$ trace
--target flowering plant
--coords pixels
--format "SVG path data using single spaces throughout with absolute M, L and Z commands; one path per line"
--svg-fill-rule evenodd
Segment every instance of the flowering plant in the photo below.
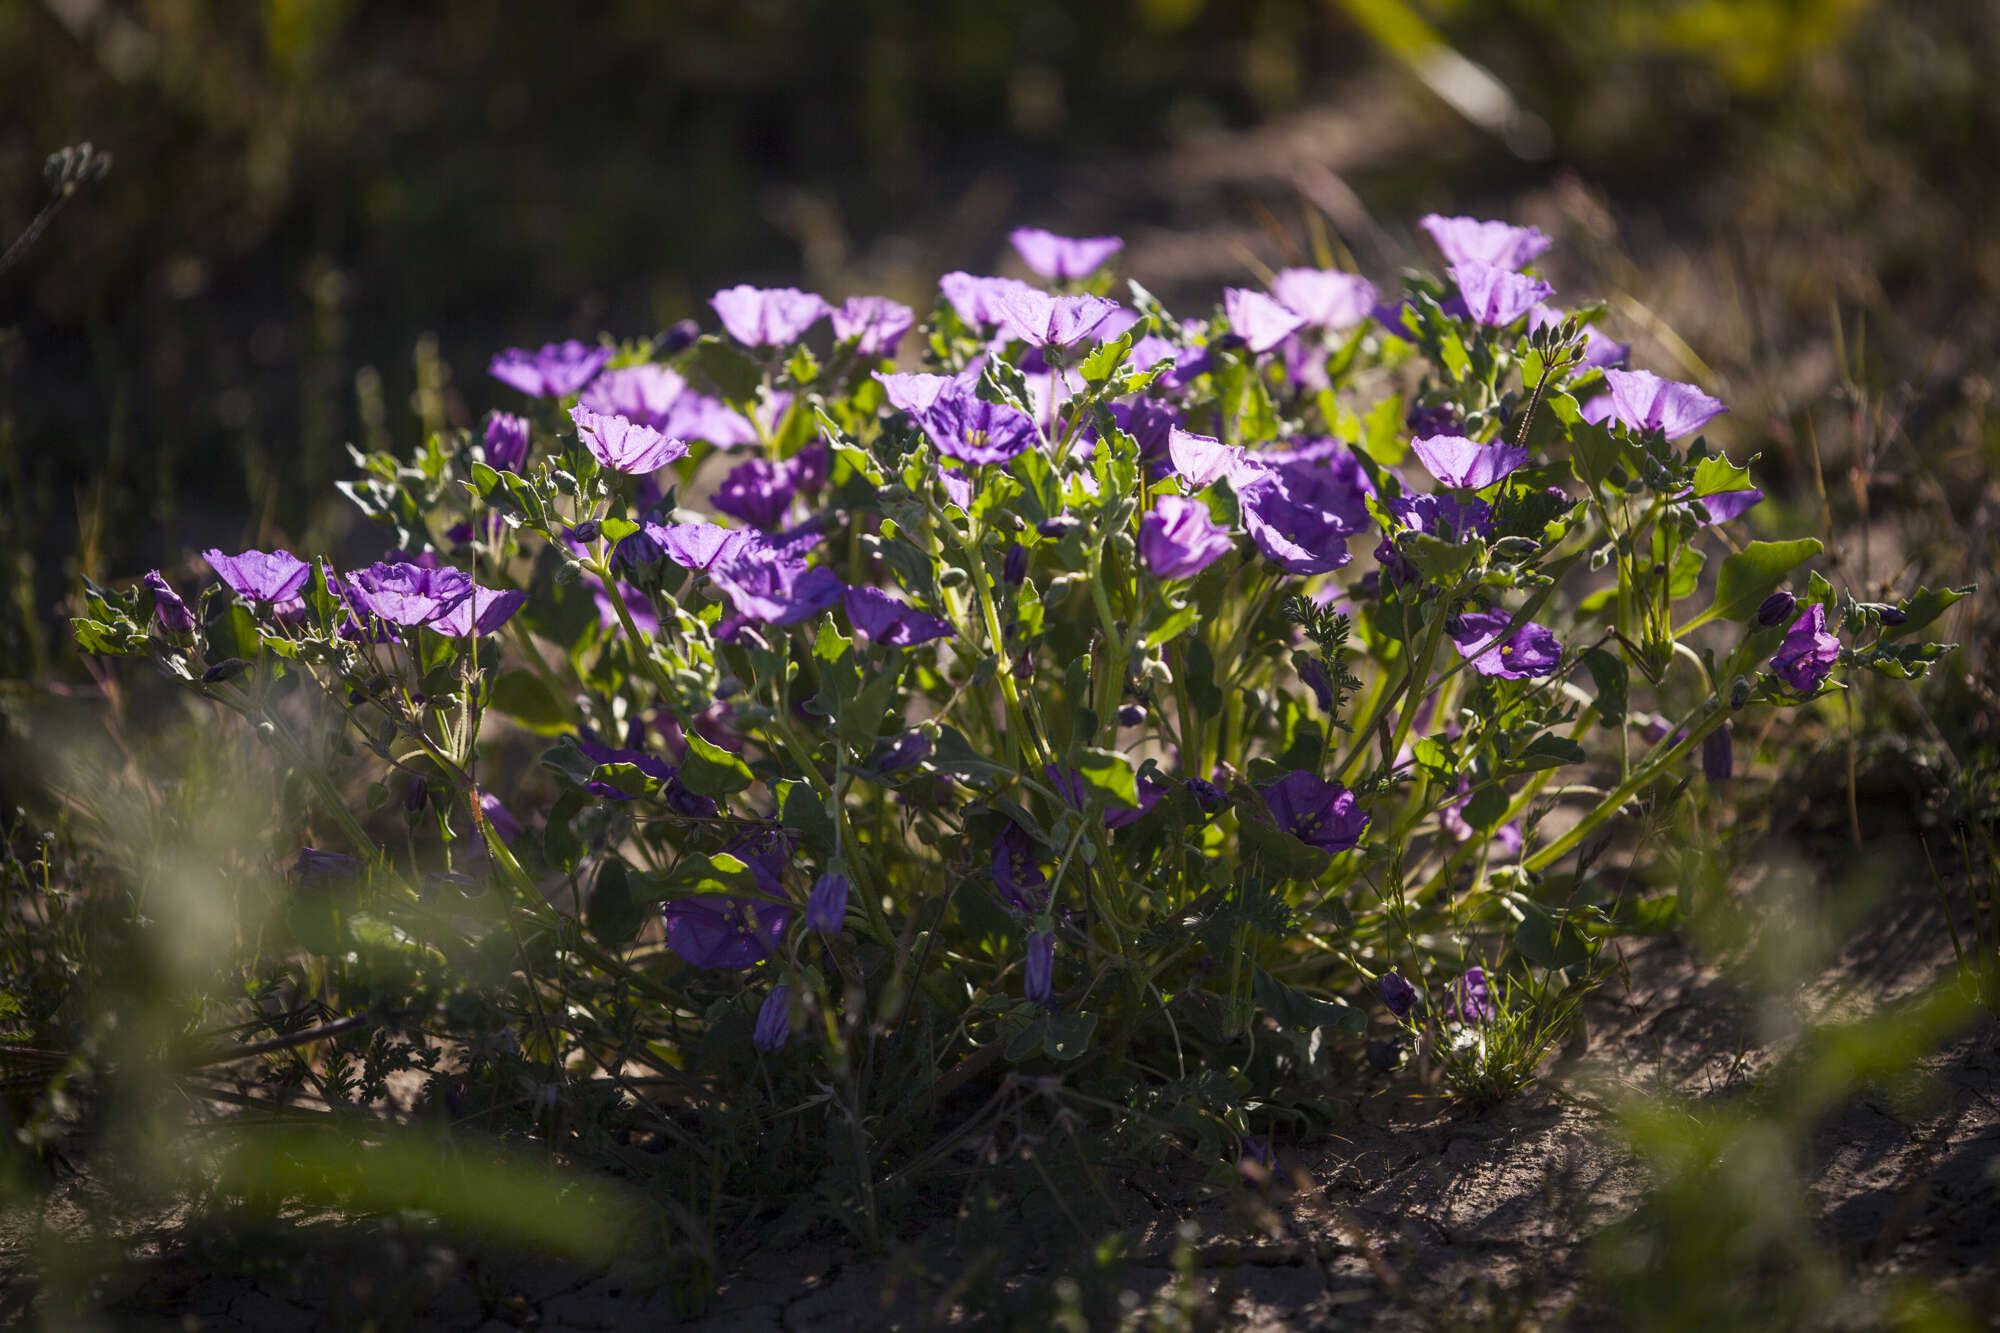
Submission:
M 1007 1069 L 1059 1074 L 1092 1107 L 1221 1146 L 1341 1091 L 1372 1022 L 1418 1034 L 1504 1023 L 1519 1039 L 1451 1048 L 1507 1051 L 1501 1091 L 1532 1076 L 1612 931 L 1672 920 L 1676 897 L 1633 903 L 1591 871 L 1605 840 L 1732 776 L 1731 720 L 1820 699 L 1854 670 L 1918 677 L 1948 649 L 1917 637 L 1964 589 L 1859 603 L 1803 569 L 1816 540 L 1746 540 L 1731 530 L 1761 499 L 1749 471 L 1699 435 L 1723 404 L 1642 370 L 1528 268 L 1550 241 L 1530 227 L 1428 218 L 1449 276 L 1408 275 L 1392 300 L 1358 275 L 1296 268 L 1200 317 L 1178 318 L 1136 282 L 1110 300 L 1115 239 L 1016 233 L 1024 260 L 1053 286 L 949 273 L 926 320 L 892 301 L 736 286 L 714 297 L 723 332 L 501 352 L 491 368 L 505 395 L 481 431 L 434 436 L 410 460 L 372 453 L 344 489 L 395 549 L 359 570 L 282 552 L 207 553 L 218 581 L 186 601 L 157 570 L 127 592 L 91 587 L 75 634 L 86 652 L 139 655 L 247 720 L 310 785 L 343 850 L 302 852 L 296 897 L 342 904 L 329 929 L 293 922 L 301 946 L 337 958 L 390 949 L 452 1022 L 452 995 L 481 984 L 521 1029 L 516 1050 L 439 1082 L 457 1108 L 473 1086 L 547 1116 L 587 1102 L 727 1170 L 751 1171 L 749 1142 L 840 1143 L 839 1192 L 872 1224 L 875 1190 L 945 1160 L 983 1121 L 939 1110 L 953 1096 L 1011 1097 Z M 536 773 L 495 761 L 502 736 L 546 737 Z M 380 830 L 393 783 L 417 838 Z M 1495 1068 L 1461 1058 L 1462 1088 L 1493 1089 Z M 354 802 L 343 780 L 357 765 L 375 786 Z M 1364 1047 L 1377 1066 L 1395 1061 L 1394 1038 Z

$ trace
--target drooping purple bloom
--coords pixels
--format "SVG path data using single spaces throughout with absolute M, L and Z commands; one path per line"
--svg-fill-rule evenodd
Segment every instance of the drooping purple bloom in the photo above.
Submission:
M 1111 236 L 1080 238 L 1064 237 L 1038 228 L 1019 228 L 1010 233 L 1010 242 L 1028 267 L 1043 278 L 1058 281 L 1070 281 L 1092 275 L 1124 247 L 1122 238 Z
M 972 500 L 971 484 L 962 470 L 940 466 L 936 469 L 938 480 L 949 502 L 962 510 L 970 511 Z
M 471 594 L 440 613 L 430 623 L 430 627 L 440 634 L 462 637 L 470 635 L 482 636 L 497 633 L 529 599 L 525 591 L 495 589 L 475 586 Z
M 807 927 L 826 933 L 838 933 L 843 927 L 850 886 L 846 876 L 828 872 L 817 879 L 809 895 L 804 915 L 804 922 Z
M 1200 809 L 1206 814 L 1216 814 L 1227 808 L 1230 803 L 1227 793 L 1214 783 L 1199 777 L 1186 778 L 1184 785 Z
M 892 741 L 880 743 L 874 757 L 875 767 L 885 773 L 913 766 L 928 758 L 933 750 L 933 742 L 920 731 L 904 732 Z
M 1392 970 L 1382 974 L 1378 980 L 1378 988 L 1385 1006 L 1395 1018 L 1401 1019 L 1408 1016 L 1416 1004 L 1418 993 L 1412 984 Z
M 1153 575 L 1162 579 L 1193 578 L 1234 548 L 1234 543 L 1227 530 L 1213 522 L 1205 502 L 1180 496 L 1161 495 L 1142 522 L 1139 549 Z
M 1025 830 L 1010 822 L 994 842 L 991 855 L 991 872 L 1003 900 L 1016 911 L 1028 912 L 1040 910 L 1048 897 L 1040 888 L 1047 881 L 1035 843 Z
M 1501 638 L 1514 617 L 1503 609 L 1464 612 L 1447 625 L 1447 631 L 1458 651 L 1478 674 L 1509 679 L 1525 679 L 1553 674 L 1560 660 L 1562 648 L 1550 630 L 1531 622 L 1525 623 L 1511 635 Z
M 857 355 L 870 359 L 890 354 L 916 321 L 914 313 L 908 306 L 884 297 L 861 296 L 850 298 L 831 312 L 834 339 L 842 343 L 854 341 Z
M 1304 462 L 1267 469 L 1237 486 L 1244 525 L 1262 553 L 1288 573 L 1304 575 L 1322 574 L 1346 565 L 1351 558 L 1346 538 L 1370 522 L 1363 491 L 1341 469 Z
M 1702 750 L 1702 763 L 1704 775 L 1709 782 L 1723 782 L 1733 775 L 1733 752 L 1732 723 L 1726 721 L 1704 739 Z
M 1585 403 L 1580 411 L 1584 419 L 1598 424 L 1613 418 L 1635 432 L 1659 431 L 1671 442 L 1697 431 L 1728 408 L 1692 384 L 1665 380 L 1648 371 L 1605 370 L 1604 374 L 1608 392 Z
M 1262 354 L 1270 351 L 1306 324 L 1305 318 L 1263 293 L 1249 289 L 1224 288 L 1224 312 L 1231 330 L 1243 340 L 1253 354 Z
M 759 437 L 755 426 L 744 416 L 713 396 L 687 391 L 676 398 L 664 419 L 654 425 L 662 434 L 672 439 L 705 441 L 724 449 L 756 443 Z
M 1036 347 L 1068 348 L 1091 337 L 1120 306 L 1117 302 L 1091 295 L 1055 296 L 1025 284 L 995 292 L 990 301 L 1005 334 Z
M 1473 966 L 1448 987 L 1447 1015 L 1467 1024 L 1485 1023 L 1495 1017 L 1497 1012 L 1491 998 L 1487 975 L 1482 967 Z
M 646 474 L 686 455 L 689 448 L 684 441 L 662 435 L 658 430 L 618 415 L 600 415 L 580 405 L 571 409 L 571 418 L 583 443 L 602 466 L 626 474 Z
M 1280 304 L 1301 318 L 1308 326 L 1338 331 L 1348 329 L 1367 319 L 1378 298 L 1377 285 L 1362 277 L 1336 270 L 1289 268 L 1276 273 L 1271 284 L 1272 294 Z
M 1763 628 L 1774 628 L 1788 622 L 1793 615 L 1796 607 L 1796 596 L 1787 590 L 1779 590 L 1769 595 L 1760 605 L 1755 616 L 1756 623 Z
M 532 351 L 512 347 L 497 354 L 489 364 L 489 374 L 506 384 L 532 397 L 562 397 L 576 393 L 589 383 L 610 358 L 612 349 L 600 346 L 593 347 L 573 339 L 558 343 L 551 343 Z
M 787 984 L 779 984 L 773 988 L 761 1005 L 753 1034 L 753 1045 L 758 1051 L 774 1053 L 782 1049 L 789 1041 L 791 987 Z
M 955 631 L 949 622 L 919 610 L 873 587 L 849 586 L 844 593 L 847 614 L 856 631 L 870 641 L 900 647 L 914 646 L 954 635 Z
M 1246 454 L 1241 447 L 1225 445 L 1216 438 L 1197 434 L 1174 426 L 1169 429 L 1168 450 L 1174 472 L 1195 491 L 1203 490 L 1224 476 L 1228 476 L 1243 466 Z
M 731 337 L 743 345 L 784 347 L 798 342 L 809 328 L 830 312 L 827 303 L 818 295 L 791 288 L 762 289 L 745 284 L 717 291 L 710 302 Z
M 170 585 L 158 569 L 147 573 L 143 582 L 154 594 L 154 623 L 167 634 L 190 634 L 195 626 L 195 619 L 189 607 Z
M 943 275 L 939 280 L 940 290 L 966 325 L 997 325 L 1001 319 L 998 298 L 1016 289 L 1033 290 L 1026 284 L 1012 278 L 976 276 L 958 270 Z
M 666 420 L 673 406 L 686 389 L 685 378 L 668 367 L 647 363 L 603 371 L 579 396 L 579 405 L 602 416 L 622 416 L 657 430 Z
M 1025 582 L 1029 559 L 1027 548 L 1019 543 L 1010 545 L 1003 560 L 1002 581 L 1006 586 L 1018 588 Z
M 468 575 L 454 568 L 431 568 L 404 562 L 380 562 L 351 574 L 347 581 L 350 604 L 359 601 L 361 608 L 388 623 L 408 628 L 429 625 L 473 598 L 474 584 Z
M 1338 782 L 1324 781 L 1308 770 L 1293 770 L 1286 777 L 1262 789 L 1263 800 L 1279 827 L 1300 840 L 1329 853 L 1340 853 L 1356 846 L 1369 823 L 1369 815 L 1359 809 L 1354 794 Z
M 789 625 L 816 615 L 840 600 L 845 586 L 831 570 L 765 548 L 746 546 L 715 562 L 709 569 L 710 579 L 730 597 L 738 615 L 757 622 L 780 626 Z
M 1774 672 L 1797 692 L 1805 696 L 1817 692 L 1838 660 L 1840 649 L 1839 638 L 1827 631 L 1825 606 L 1815 603 L 1791 628 L 1770 663 Z
M 1554 292 L 1552 286 L 1542 280 L 1476 260 L 1464 260 L 1450 266 L 1449 271 L 1472 318 L 1479 323 L 1496 328 L 1512 324 Z
M 1446 217 L 1431 213 L 1420 219 L 1419 224 L 1432 238 L 1449 265 L 1472 260 L 1507 270 L 1518 270 L 1546 251 L 1554 241 L 1534 226 L 1520 227 L 1500 221 L 1484 221 L 1465 216 Z
M 705 896 L 669 901 L 662 906 L 668 944 L 679 957 L 698 968 L 742 969 L 776 955 L 790 918 L 789 905 L 721 896 Z
M 271 552 L 248 550 L 231 557 L 214 548 L 203 552 L 206 561 L 227 586 L 240 596 L 259 602 L 283 602 L 296 598 L 310 577 L 310 566 L 288 551 L 278 550 Z
M 1481 444 L 1461 436 L 1446 435 L 1414 440 L 1412 447 L 1420 462 L 1440 482 L 1450 487 L 1479 490 L 1492 485 L 1512 473 L 1527 461 L 1528 451 L 1499 442 Z
M 1052 932 L 1037 930 L 1030 932 L 1027 941 L 1024 974 L 1024 998 L 1034 1003 L 1046 1005 L 1051 1002 L 1055 939 Z
M 1750 488 L 1741 490 L 1723 492 L 1700 497 L 1699 502 L 1708 516 L 1708 523 L 1712 525 L 1732 521 L 1758 504 L 1765 496 L 1760 489 Z
M 480 793 L 478 798 L 482 815 L 503 844 L 510 844 L 521 834 L 521 827 L 518 821 L 493 793 Z
M 1034 419 L 1013 406 L 982 400 L 971 385 L 956 385 L 938 396 L 919 422 L 944 455 L 970 464 L 1005 463 L 1035 445 L 1039 433 Z
M 530 448 L 531 434 L 530 424 L 526 418 L 503 412 L 496 411 L 488 414 L 483 435 L 485 461 L 497 470 L 519 472 L 526 460 Z
M 712 503 L 717 510 L 764 530 L 774 529 L 783 521 L 795 494 L 795 482 L 790 468 L 757 456 L 740 463 L 727 474 L 712 497 Z

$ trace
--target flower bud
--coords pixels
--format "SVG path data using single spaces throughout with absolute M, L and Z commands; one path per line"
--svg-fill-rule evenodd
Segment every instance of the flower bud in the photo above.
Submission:
M 1190 777 L 1185 782 L 1186 788 L 1193 797 L 1197 805 L 1204 813 L 1215 814 L 1227 808 L 1230 802 L 1226 793 L 1214 783 L 1198 777 Z
M 1883 605 L 1879 611 L 1880 620 L 1884 626 L 1893 627 L 1905 624 L 1908 620 L 1908 613 L 1899 607 L 1891 605 Z
M 145 575 L 144 583 L 154 594 L 154 621 L 162 631 L 169 634 L 182 635 L 191 633 L 195 627 L 195 619 L 190 609 L 172 588 L 158 569 Z
M 786 983 L 774 987 L 761 1006 L 753 1035 L 753 1044 L 757 1049 L 768 1053 L 780 1050 L 787 1044 L 790 1034 L 789 1014 L 791 987 Z
M 1392 970 L 1382 974 L 1378 980 L 1378 989 L 1385 1005 L 1392 1014 L 1399 1019 L 1405 1017 L 1412 1011 L 1417 999 L 1417 990 L 1396 971 Z
M 1054 947 L 1054 938 L 1051 932 L 1038 930 L 1030 933 L 1028 938 L 1024 985 L 1024 997 L 1029 1001 L 1047 1005 L 1051 1000 Z
M 835 933 L 842 930 L 850 886 L 845 876 L 835 873 L 829 873 L 821 876 L 814 885 L 805 908 L 804 921 L 809 928 L 828 933 Z
M 403 804 L 406 812 L 413 815 L 422 813 L 428 801 L 428 781 L 423 775 L 413 775 L 406 781 Z
M 1796 605 L 1796 598 L 1790 591 L 1781 590 L 1771 594 L 1760 605 L 1756 614 L 1756 622 L 1760 627 L 1773 628 L 1790 620 Z
M 1732 682 L 1729 698 L 1729 706 L 1732 712 L 1739 711 L 1747 705 L 1752 685 L 1746 677 L 1739 675 Z
M 1117 714 L 1119 725 L 1125 727 L 1136 727 L 1142 725 L 1146 718 L 1146 712 L 1142 706 L 1135 704 L 1125 704 L 1120 707 Z
M 1025 546 L 1015 544 L 1010 546 L 1005 557 L 1003 568 L 1003 579 L 1008 586 L 1020 587 L 1025 578 L 1028 561 L 1028 553 Z
M 940 585 L 947 588 L 954 588 L 964 585 L 968 578 L 967 572 L 961 567 L 953 565 L 946 565 L 941 571 L 939 577 Z
M 1711 783 L 1728 780 L 1733 772 L 1733 752 L 1732 725 L 1725 721 L 1722 726 L 1709 734 L 1704 740 L 1702 750 L 1702 760 L 1704 775 Z
M 664 356 L 671 356 L 691 346 L 700 337 L 700 326 L 694 319 L 684 319 L 672 325 L 660 334 L 656 342 L 657 354 Z

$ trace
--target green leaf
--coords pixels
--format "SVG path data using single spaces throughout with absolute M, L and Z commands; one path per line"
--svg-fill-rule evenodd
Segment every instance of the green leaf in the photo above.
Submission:
M 615 543 L 639 531 L 641 525 L 629 519 L 613 517 L 604 519 L 599 524 L 602 535 L 609 541 Z
M 1191 603 L 1176 610 L 1169 610 L 1159 623 L 1146 631 L 1142 645 L 1149 651 L 1178 637 L 1196 624 L 1199 619 L 1198 608 Z
M 1571 425 L 1571 455 L 1572 467 L 1579 481 L 1594 491 L 1601 487 L 1611 470 L 1621 460 L 1623 444 L 1604 427 L 1579 420 Z
M 1004 1055 L 1008 1063 L 1020 1063 L 1045 1046 L 1050 1015 L 1038 1005 L 1024 1001 L 1002 1017 L 1002 1033 L 1007 1039 Z M 1023 1012 L 1023 1008 L 1032 1009 L 1033 1013 Z
M 1745 621 L 1753 617 L 1762 601 L 1778 587 L 1792 569 L 1819 553 L 1822 547 L 1817 539 L 1806 538 L 1783 542 L 1751 541 L 1744 551 L 1729 555 L 1722 563 L 1714 603 L 1679 633 L 1717 617 Z
M 825 802 L 816 794 L 808 783 L 800 780 L 782 780 L 771 784 L 777 798 L 780 824 L 798 833 L 805 848 L 822 859 L 831 859 L 836 850 L 836 831 Z
M 1726 457 L 1718 455 L 1704 459 L 1696 467 L 1693 485 L 1693 497 L 1700 498 L 1735 491 L 1753 489 L 1753 484 L 1748 471 L 1729 462 Z
M 544 677 L 530 670 L 517 668 L 500 674 L 494 681 L 488 706 L 513 719 L 524 728 L 537 734 L 554 736 L 569 731 L 573 725 L 566 702 L 556 695 Z
M 1257 869 L 1275 878 L 1309 881 L 1317 879 L 1327 868 L 1331 860 L 1330 854 L 1267 822 L 1268 817 L 1255 808 L 1239 805 L 1239 838 L 1246 865 L 1254 864 Z
M 841 633 L 830 617 L 822 621 L 815 641 L 814 659 L 819 681 L 819 690 L 810 704 L 810 710 L 826 718 L 837 720 L 851 711 L 853 699 L 860 689 L 860 676 L 851 640 Z
M 643 906 L 631 897 L 629 870 L 622 860 L 612 856 L 600 866 L 586 907 L 585 922 L 593 937 L 600 945 L 615 949 L 629 944 L 637 934 L 645 916 Z
M 641 903 L 686 897 L 739 895 L 757 890 L 756 873 L 742 859 L 727 853 L 717 853 L 712 855 L 694 854 L 683 856 L 666 876 L 645 875 L 633 877 L 632 894 Z
M 1295 988 L 1275 978 L 1259 966 L 1253 973 L 1253 994 L 1260 1009 L 1281 1027 L 1296 1031 L 1309 1031 L 1326 1027 L 1352 1034 L 1365 1033 L 1367 1021 L 1363 1011 L 1338 998 L 1322 999 Z
M 1584 762 L 1585 754 L 1581 746 L 1573 740 L 1550 733 L 1543 733 L 1509 761 L 1509 770 L 1517 772 L 1524 772 L 1555 768 Z
M 1471 796 L 1462 809 L 1461 814 L 1467 824 L 1480 831 L 1489 831 L 1498 824 L 1510 804 L 1510 800 L 1505 790 L 1496 784 L 1484 786 Z
M 1094 386 L 1105 382 L 1115 374 L 1126 358 L 1132 345 L 1131 335 L 1128 331 L 1115 340 L 1101 344 L 1084 359 L 1079 368 L 1082 377 L 1086 383 Z
M 584 845 L 573 830 L 573 822 L 589 803 L 588 795 L 579 788 L 571 788 L 560 795 L 548 813 L 543 840 L 543 852 L 550 864 L 566 872 L 574 871 L 580 862 Z
M 1390 466 L 1400 464 L 1409 453 L 1409 443 L 1403 432 L 1404 415 L 1401 396 L 1392 394 L 1372 407 L 1363 421 L 1360 442 L 1364 451 L 1379 463 Z
M 1051 1058 L 1061 1061 L 1075 1060 L 1086 1053 L 1098 1022 L 1098 1014 L 1086 1011 L 1073 1014 L 1050 1013 L 1046 1020 L 1043 1049 Z
M 1595 704 L 1600 726 L 1610 730 L 1622 725 L 1627 709 L 1629 690 L 1629 669 L 1623 660 L 1600 647 L 1594 647 L 1582 653 L 1580 659 L 1591 675 L 1597 692 Z
M 715 334 L 700 338 L 696 346 L 696 363 L 728 400 L 740 404 L 752 401 L 762 381 L 762 372 L 758 366 L 737 349 Z
M 1588 961 L 1593 952 L 1590 938 L 1567 913 L 1553 912 L 1541 904 L 1526 899 L 1521 905 L 1524 915 L 1515 932 L 1514 945 L 1517 952 L 1532 965 L 1551 970 L 1560 970 Z
M 1968 585 L 1964 588 L 1934 590 L 1921 586 L 1915 594 L 1896 604 L 1908 617 L 1904 623 L 1885 629 L 1883 636 L 1884 640 L 1902 637 L 1914 633 L 1931 624 L 1953 605 L 1976 591 L 1976 585 Z
M 679 773 L 682 783 L 691 791 L 699 795 L 721 797 L 735 794 L 748 788 L 755 780 L 751 770 L 741 757 L 704 739 L 690 730 L 685 736 L 688 749 Z
M 1061 483 L 1048 456 L 1040 449 L 1030 449 L 1016 457 L 1009 465 L 1009 472 L 1022 485 L 1022 498 L 1026 503 L 1026 516 L 1031 523 L 1040 523 L 1061 512 Z
M 1085 787 L 1094 794 L 1097 801 L 1119 809 L 1134 809 L 1139 806 L 1135 773 L 1129 759 L 1124 754 L 1097 748 L 1084 748 L 1078 753 L 1077 770 Z

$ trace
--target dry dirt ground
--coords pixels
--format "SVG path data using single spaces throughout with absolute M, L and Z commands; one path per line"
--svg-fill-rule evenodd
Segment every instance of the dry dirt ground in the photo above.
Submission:
M 1475 1116 L 1411 1095 L 1407 1076 L 1365 1099 L 1327 1140 L 1279 1145 L 1276 1172 L 1233 1191 L 1129 1181 L 1120 1222 L 1140 1241 L 1121 1273 L 1126 1327 L 1149 1327 L 1169 1307 L 1193 1313 L 1195 1326 L 1256 1329 L 1625 1327 L 1590 1281 L 1594 1239 L 1640 1203 L 1651 1176 L 1617 1131 L 1612 1108 L 1629 1092 L 1675 1093 L 1699 1108 L 1751 1102 L 1789 1076 L 1784 1042 L 1758 1035 L 1789 1024 L 1671 936 L 1628 947 L 1624 971 L 1590 1000 L 1591 1045 L 1514 1102 Z M 301 1225 L 275 1249 L 146 1227 L 88 1315 L 74 1320 L 43 1307 L 48 1326 L 151 1329 L 436 1328 L 449 1330 L 687 1328 L 708 1332 L 867 1333 L 973 1323 L 983 1311 L 972 1287 L 948 1285 L 977 1256 L 952 1252 L 947 1227 L 883 1259 L 827 1243 L 753 1258 L 728 1278 L 706 1315 L 677 1322 L 670 1297 L 637 1272 L 583 1272 L 559 1265 L 482 1260 L 424 1235 L 324 1221 Z M 1986 1016 L 1924 1059 L 1925 1092 L 1868 1087 L 1817 1120 L 1803 1174 L 1814 1216 L 1804 1226 L 1856 1292 L 1896 1275 L 1923 1277 L 1990 1318 L 2000 1307 L 2000 1024 Z M 1865 920 L 1830 964 L 1788 992 L 1787 1011 L 1847 1015 L 1921 991 L 1952 964 L 1936 902 L 1916 892 Z M 0 1317 L 24 1314 L 31 1299 L 23 1217 L 0 1232 Z M 1051 1269 L 1034 1265 L 1003 1274 L 994 1289 L 1018 1299 L 1051 1280 Z M 1192 1220 L 1199 1234 L 1177 1241 L 1177 1226 Z

